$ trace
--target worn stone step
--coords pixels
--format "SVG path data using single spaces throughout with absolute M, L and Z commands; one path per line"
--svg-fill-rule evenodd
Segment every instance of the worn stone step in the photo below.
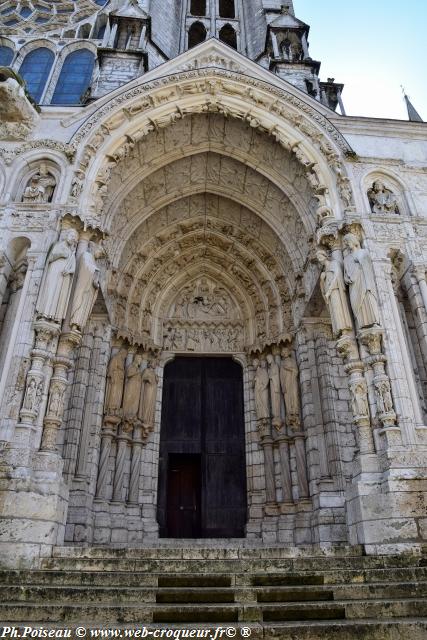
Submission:
M 231 577 L 224 575 L 186 575 L 182 576 L 176 575 L 172 575 L 166 576 L 162 575 L 158 577 L 158 587 L 229 587 L 231 584 Z
M 301 589 L 289 588 L 257 588 L 256 593 L 257 601 L 261 603 L 276 602 L 293 602 L 316 601 L 327 601 L 334 600 L 334 592 L 330 589 L 311 589 L 306 587 Z
M 324 584 L 324 579 L 322 575 L 307 575 L 303 574 L 299 575 L 290 575 L 286 573 L 281 573 L 283 574 L 253 576 L 251 581 L 253 586 L 288 586 L 311 585 L 320 585 Z
M 360 557 L 364 554 L 362 546 L 334 545 L 304 545 L 296 547 L 284 546 L 279 544 L 266 546 L 262 541 L 252 541 L 245 539 L 215 540 L 204 539 L 187 540 L 183 539 L 159 540 L 157 544 L 143 545 L 132 548 L 116 548 L 99 546 L 88 547 L 66 546 L 53 548 L 53 558 L 88 558 L 115 559 L 119 558 L 130 559 L 206 559 L 239 558 L 243 559 L 329 557 Z
M 333 590 L 334 596 L 336 600 L 369 599 L 381 599 L 416 598 L 427 597 L 427 581 L 415 583 L 411 582 L 381 583 L 342 585 L 334 585 Z
M 126 624 L 138 626 L 152 622 L 152 606 L 142 606 L 141 604 L 113 605 L 98 604 L 94 605 L 55 603 L 46 602 L 42 603 L 26 601 L 28 602 L 18 602 L 0 603 L 0 620 L 3 624 L 8 623 L 18 624 L 19 621 L 25 620 L 26 625 L 38 623 L 42 624 L 63 622 L 64 626 L 68 624 L 80 624 L 89 628 L 98 625 L 102 627 L 115 626 L 119 624 Z
M 122 586 L 137 587 L 141 586 L 153 587 L 157 586 L 158 577 L 157 574 L 138 572 L 140 573 L 132 572 L 102 571 L 98 572 L 90 571 L 70 571 L 48 570 L 39 570 L 29 571 L 0 571 L 0 585 L 49 585 L 72 586 Z
M 235 603 L 235 594 L 233 589 L 210 588 L 202 587 L 197 588 L 186 588 L 164 589 L 159 590 L 156 595 L 156 602 L 159 603 Z
M 43 586 L 26 585 L 18 586 L 10 585 L 9 587 L 0 587 L 0 602 L 38 602 L 38 603 L 49 602 L 59 604 L 94 604 L 98 603 L 118 605 L 130 603 L 134 604 L 151 603 L 155 603 L 156 599 L 156 589 L 152 588 L 99 587 L 89 586 Z
M 327 557 L 290 559 L 284 558 L 247 560 L 249 559 L 225 559 L 219 560 L 197 559 L 190 560 L 186 559 L 141 559 L 113 558 L 106 559 L 80 558 L 51 558 L 43 560 L 41 568 L 50 570 L 117 571 L 163 573 L 185 573 L 204 574 L 240 572 L 251 572 L 255 574 L 276 573 L 286 571 L 294 573 L 305 572 L 313 573 L 324 571 L 362 570 L 383 569 L 391 568 L 396 569 L 419 566 L 420 559 L 412 556 L 391 557 L 387 556 L 375 557 L 368 556 L 364 557 L 351 557 L 325 558 Z
M 231 623 L 239 621 L 239 609 L 237 606 L 217 605 L 212 605 L 208 606 L 204 605 L 196 606 L 183 604 L 179 606 L 171 606 L 165 605 L 156 607 L 153 612 L 153 623 L 179 623 L 183 622 L 192 623 L 207 623 L 212 622 Z
M 304 624 L 289 621 L 280 623 L 276 622 L 264 623 L 262 627 L 263 631 L 263 640 L 401 640 L 405 638 L 409 640 L 427 640 L 427 621 L 418 619 L 393 621 L 361 620 L 305 621 Z
M 369 600 L 363 599 L 359 600 L 337 601 L 337 603 L 345 605 L 346 615 L 347 619 L 356 618 L 403 618 L 412 617 L 423 618 L 427 617 L 427 599 L 405 598 L 393 599 L 388 599 Z
M 318 606 L 316 603 L 298 603 L 298 605 L 294 604 L 269 605 L 261 607 L 262 615 L 262 620 L 267 622 L 276 621 L 301 621 L 301 623 L 307 620 L 337 620 L 346 618 L 346 611 L 344 606 L 340 606 L 336 604 Z

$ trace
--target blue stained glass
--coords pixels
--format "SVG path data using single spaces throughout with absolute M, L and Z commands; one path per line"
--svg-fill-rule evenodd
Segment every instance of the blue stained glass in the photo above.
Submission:
M 10 20 L 4 23 L 6 27 L 7 26 L 16 26 L 14 25 L 18 24 L 18 20 L 14 19 Z
M 104 6 L 106 4 L 107 0 L 95 0 L 96 4 L 101 5 L 99 6 Z
M 13 12 L 14 11 L 14 7 L 7 7 L 7 8 L 1 11 L 2 16 L 3 15 L 6 15 Z
M 50 18 L 38 17 L 35 22 L 39 24 L 43 24 L 48 22 Z
M 10 47 L 4 46 L 0 46 L 0 66 L 9 66 L 12 61 L 14 53 L 12 49 Z
M 78 105 L 82 103 L 82 98 L 89 86 L 91 80 L 94 63 L 94 57 L 93 53 L 86 49 L 80 49 L 69 54 L 65 60 L 54 93 L 51 104 L 72 105 Z
M 97 34 L 97 39 L 102 39 L 104 36 L 106 28 L 106 25 L 104 25 L 100 27 Z
M 25 7 L 21 9 L 20 14 L 23 18 L 26 18 L 31 15 L 32 11 L 30 8 L 26 7 Z
M 42 96 L 54 59 L 54 55 L 52 51 L 47 48 L 39 48 L 29 53 L 25 58 L 20 68 L 19 72 L 25 81 L 28 91 L 35 101 L 39 102 Z

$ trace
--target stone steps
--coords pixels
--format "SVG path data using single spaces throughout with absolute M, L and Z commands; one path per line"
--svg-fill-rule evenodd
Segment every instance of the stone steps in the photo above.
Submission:
M 280 549 L 178 548 L 179 559 L 172 557 L 177 550 L 159 547 L 143 549 L 58 549 L 52 558 L 44 559 L 40 571 L 0 571 L 0 621 L 18 626 L 23 619 L 27 624 L 118 628 L 126 625 L 137 628 L 143 625 L 169 627 L 186 625 L 198 628 L 203 625 L 244 626 L 251 627 L 253 639 L 282 638 L 308 640 L 336 638 L 340 640 L 400 640 L 403 628 L 409 640 L 427 640 L 427 564 L 425 556 L 364 556 L 359 553 L 332 552 L 301 556 L 299 550 Z M 237 557 L 244 552 L 252 552 L 252 557 Z M 209 557 L 212 550 L 218 558 Z

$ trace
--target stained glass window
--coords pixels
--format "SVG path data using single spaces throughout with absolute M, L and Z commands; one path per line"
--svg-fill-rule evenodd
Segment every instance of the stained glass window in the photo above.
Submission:
M 9 66 L 13 58 L 14 53 L 12 49 L 10 47 L 4 46 L 0 46 L 0 66 Z
M 94 63 L 94 57 L 93 53 L 86 49 L 80 49 L 69 54 L 65 60 L 55 90 L 51 103 L 65 105 L 77 105 L 82 103 L 82 98 L 89 86 L 92 74 Z
M 36 102 L 40 102 L 48 77 L 54 61 L 54 54 L 50 49 L 42 47 L 28 53 L 21 66 L 19 72 L 25 81 L 28 91 Z

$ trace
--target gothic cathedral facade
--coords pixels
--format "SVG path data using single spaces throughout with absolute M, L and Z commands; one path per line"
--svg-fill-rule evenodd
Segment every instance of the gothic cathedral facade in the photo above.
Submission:
M 320 81 L 320 63 L 310 56 L 309 26 L 297 17 L 292 1 L 267 0 L 1 0 L 0 7 L 0 553 L 2 567 L 36 567 L 59 546 L 141 546 L 165 539 L 244 540 L 256 545 L 364 546 L 365 554 L 418 552 L 427 541 L 427 127 L 421 122 L 347 117 L 341 95 L 344 86 L 331 79 Z

